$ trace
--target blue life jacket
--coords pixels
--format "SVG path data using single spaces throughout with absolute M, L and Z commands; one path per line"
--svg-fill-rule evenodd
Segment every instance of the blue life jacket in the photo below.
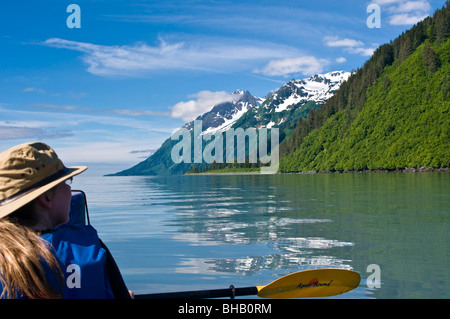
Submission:
M 75 225 L 65 224 L 54 229 L 50 232 L 40 236 L 50 243 L 54 249 L 54 253 L 60 263 L 60 267 L 64 274 L 64 285 L 63 298 L 72 299 L 109 299 L 114 297 L 107 269 L 107 256 L 108 252 L 103 248 L 96 231 L 91 225 Z M 54 276 L 50 273 L 47 276 L 53 285 Z M 49 267 L 43 267 L 48 271 Z

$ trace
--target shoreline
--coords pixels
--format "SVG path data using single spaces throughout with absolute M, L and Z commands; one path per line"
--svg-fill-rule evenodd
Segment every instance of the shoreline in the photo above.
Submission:
M 376 173 L 406 173 L 441 172 L 450 172 L 450 168 L 405 168 L 403 169 L 389 169 L 357 170 L 348 170 L 332 171 L 328 170 L 322 171 L 313 171 L 291 172 L 279 172 L 276 174 L 348 174 L 353 173 L 353 174 Z
M 292 175 L 299 174 L 297 175 L 318 174 L 359 174 L 382 173 L 412 173 L 445 172 L 450 172 L 450 168 L 405 168 L 403 169 L 385 169 L 363 170 L 352 170 L 332 171 L 328 170 L 324 171 L 312 171 L 290 172 L 278 172 L 273 175 L 293 174 Z M 261 172 L 256 171 L 242 172 L 216 172 L 207 173 L 209 172 L 182 174 L 185 175 L 261 175 Z M 265 175 L 271 175 L 269 174 L 262 174 Z

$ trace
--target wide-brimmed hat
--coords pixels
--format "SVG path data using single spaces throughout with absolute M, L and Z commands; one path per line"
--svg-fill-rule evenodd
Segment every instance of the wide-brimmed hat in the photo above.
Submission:
M 33 143 L 27 143 L 16 146 L 0 154 L 0 219 L 8 215 L 27 204 L 60 183 L 86 170 L 87 166 L 65 167 L 52 148 L 45 144 L 40 142 Z

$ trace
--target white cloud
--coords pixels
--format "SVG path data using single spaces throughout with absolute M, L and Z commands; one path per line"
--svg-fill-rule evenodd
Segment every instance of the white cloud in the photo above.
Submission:
M 417 23 L 424 19 L 428 16 L 428 14 L 422 15 L 410 15 L 405 13 L 403 14 L 397 14 L 390 17 L 389 22 L 392 25 L 412 25 Z
M 329 36 L 324 38 L 326 45 L 330 47 L 355 47 L 362 46 L 365 44 L 364 43 L 358 40 L 350 39 L 347 38 L 343 39 L 338 38 L 340 37 L 334 36 Z
M 365 47 L 365 44 L 361 41 L 353 39 L 346 38 L 342 39 L 337 36 L 328 36 L 324 37 L 325 45 L 329 47 L 343 47 L 345 51 L 354 54 L 359 54 L 363 56 L 371 56 L 376 48 Z
M 153 125 L 147 120 L 143 120 L 139 118 L 125 118 L 122 116 L 118 116 L 113 112 L 106 112 L 97 114 L 78 112 L 68 112 L 64 110 L 57 112 L 49 112 L 38 109 L 35 111 L 29 111 L 6 109 L 0 108 L 0 140 L 11 139 L 15 137 L 20 138 L 51 138 L 68 137 L 74 135 L 78 137 L 83 136 L 90 136 L 91 139 L 98 139 L 121 136 L 125 139 L 130 140 L 135 137 L 121 133 L 126 131 L 135 134 L 144 138 L 145 135 L 161 135 L 170 134 L 174 128 L 161 126 L 156 120 Z M 98 128 L 102 134 L 91 134 Z M 109 130 L 108 135 L 104 135 L 104 128 Z M 112 126 L 116 129 L 110 129 Z
M 336 57 L 336 62 L 339 63 L 344 63 L 348 60 L 344 57 L 338 57 L 337 59 Z
M 157 46 L 150 46 L 144 43 L 138 43 L 133 45 L 109 46 L 66 40 L 58 38 L 47 39 L 43 44 L 51 47 L 68 49 L 85 53 L 81 59 L 88 65 L 87 71 L 93 74 L 101 76 L 121 75 L 128 76 L 136 76 L 162 70 L 199 70 L 217 72 L 223 72 L 232 69 L 241 69 L 256 61 L 285 57 L 292 54 L 293 49 L 279 46 L 268 43 L 256 43 L 244 44 L 232 40 L 218 39 L 203 41 L 193 41 L 189 43 L 181 42 L 168 43 L 161 38 Z
M 98 110 L 93 108 L 74 105 L 63 105 L 44 103 L 33 103 L 29 105 L 29 106 L 35 109 L 40 109 L 61 112 L 71 111 L 87 113 L 96 114 L 112 114 L 130 116 L 137 116 L 135 117 L 144 116 L 170 116 L 170 113 L 165 111 L 140 110 L 132 109 L 106 109 Z
M 345 50 L 351 53 L 358 54 L 359 54 L 363 56 L 372 56 L 373 52 L 377 49 L 375 48 L 348 48 Z
M 0 125 L 0 140 L 6 140 L 29 139 L 52 139 L 68 137 L 73 136 L 73 132 L 69 130 L 63 129 L 58 129 L 54 127 L 45 127 L 39 128 L 35 127 L 23 126 Z
M 261 69 L 254 70 L 255 73 L 260 73 L 269 76 L 287 76 L 297 74 L 310 75 L 323 72 L 324 67 L 329 63 L 328 60 L 322 59 L 318 59 L 312 56 L 301 56 L 303 57 L 288 58 L 270 61 L 266 66 Z
M 394 9 L 395 12 L 402 12 L 411 13 L 417 11 L 423 12 L 427 12 L 431 10 L 431 6 L 428 1 L 423 0 L 421 1 L 402 1 L 398 4 L 397 8 Z
M 380 5 L 384 5 L 396 3 L 400 1 L 401 0 L 372 0 L 371 3 L 374 3 Z
M 432 8 L 428 0 L 374 0 L 371 2 L 378 4 L 382 7 L 382 12 L 388 12 L 389 14 L 387 20 L 390 25 L 411 25 L 415 24 L 430 15 L 430 12 Z
M 202 91 L 188 96 L 188 97 L 193 99 L 186 102 L 180 102 L 170 108 L 171 110 L 171 117 L 181 119 L 185 122 L 189 122 L 193 120 L 200 115 L 211 110 L 213 106 L 214 106 L 220 103 L 229 102 L 236 100 L 240 96 L 236 95 L 233 95 L 223 91 L 216 92 L 206 91 Z
M 26 88 L 22 91 L 26 93 L 29 92 L 36 92 L 44 94 L 46 93 L 46 91 L 40 88 L 32 87 L 28 87 Z
M 79 99 L 87 97 L 89 94 L 86 92 L 75 92 L 71 91 L 66 93 L 57 93 L 59 92 L 54 93 L 50 93 L 45 90 L 41 88 L 35 87 L 27 87 L 22 90 L 25 93 L 32 93 L 30 92 L 39 93 L 45 95 L 61 97 L 61 96 L 65 96 L 71 99 Z
M 29 105 L 32 106 L 30 107 L 40 109 L 38 108 L 45 109 L 59 111 L 74 111 L 78 109 L 80 109 L 81 108 L 75 105 L 61 105 L 45 103 L 34 103 Z
M 36 110 L 20 110 L 12 108 L 5 108 L 0 105 L 0 149 L 3 150 L 20 143 L 39 140 L 53 146 L 60 156 L 64 156 L 63 161 L 84 162 L 134 162 L 141 161 L 142 154 L 129 153 L 133 150 L 144 149 L 158 149 L 161 144 L 173 131 L 175 127 L 180 127 L 176 122 L 163 124 L 159 121 L 151 121 L 139 118 L 119 116 L 111 114 L 115 112 L 97 114 L 67 111 L 63 109 L 57 112 L 44 111 L 42 107 Z
M 145 115 L 152 116 L 170 116 L 170 112 L 159 111 L 143 110 L 123 109 L 110 109 L 112 110 L 107 110 L 97 111 L 97 113 L 114 114 L 132 116 L 147 116 Z

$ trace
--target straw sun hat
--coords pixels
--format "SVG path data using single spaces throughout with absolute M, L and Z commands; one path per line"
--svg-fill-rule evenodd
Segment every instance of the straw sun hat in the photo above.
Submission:
M 44 143 L 38 142 L 33 143 L 27 143 L 16 146 L 0 154 L 0 219 L 10 214 L 38 197 L 62 182 L 85 171 L 88 167 L 84 166 L 71 167 L 67 168 L 58 157 L 54 150 Z

